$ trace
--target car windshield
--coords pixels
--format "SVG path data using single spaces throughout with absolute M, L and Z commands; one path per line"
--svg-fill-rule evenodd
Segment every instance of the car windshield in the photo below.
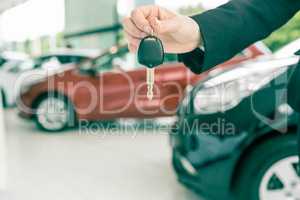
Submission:
M 99 73 L 105 72 L 113 70 L 114 66 L 114 61 L 117 59 L 121 59 L 127 56 L 129 52 L 127 47 L 113 47 L 103 53 L 99 56 L 97 58 L 88 60 L 80 64 L 80 68 L 84 70 L 94 69 Z
M 35 59 L 35 68 L 38 68 L 42 66 L 43 64 L 55 59 L 61 64 L 79 63 L 84 60 L 88 58 L 87 57 L 78 55 L 54 55 L 56 54 L 52 55 L 42 56 Z
M 81 63 L 80 68 L 83 69 L 89 69 L 93 68 L 94 69 L 99 73 L 101 73 L 113 70 L 113 69 L 118 68 L 122 70 L 123 71 L 128 71 L 140 68 L 141 67 L 143 67 L 137 63 L 136 55 L 132 53 L 130 53 L 127 47 L 128 46 L 124 46 L 118 47 L 114 46 L 102 54 L 98 57 L 89 61 Z M 169 63 L 173 62 L 177 62 L 177 55 L 167 54 L 165 56 L 165 62 Z
M 105 54 L 107 55 L 104 55 L 97 59 L 93 61 L 94 68 L 95 68 L 97 72 L 102 72 L 111 71 L 113 68 L 112 62 L 113 58 L 113 55 L 109 54 Z

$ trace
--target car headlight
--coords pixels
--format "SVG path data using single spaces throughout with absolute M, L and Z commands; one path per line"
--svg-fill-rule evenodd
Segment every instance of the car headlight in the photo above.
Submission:
M 209 114 L 217 112 L 223 112 L 230 109 L 234 107 L 240 102 L 241 96 L 240 91 L 243 89 L 239 87 L 239 86 L 238 82 L 229 82 L 225 84 L 221 84 L 214 87 L 209 87 L 205 86 L 197 92 L 194 98 L 194 112 L 197 113 L 205 114 Z
M 218 75 L 208 79 L 204 82 L 197 86 L 197 90 L 193 92 L 194 99 L 193 100 L 194 113 L 199 114 L 211 114 L 219 112 L 224 112 L 233 108 L 239 104 L 243 99 L 253 94 L 253 93 L 267 85 L 268 83 L 287 70 L 287 66 L 293 65 L 297 63 L 297 59 L 289 58 L 289 59 L 264 62 L 242 66 L 229 71 L 226 71 Z

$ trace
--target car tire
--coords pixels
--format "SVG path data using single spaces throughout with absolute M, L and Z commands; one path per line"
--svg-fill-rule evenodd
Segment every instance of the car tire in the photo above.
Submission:
M 281 199 L 279 200 L 288 199 L 300 199 L 300 180 L 299 173 L 297 174 L 298 163 L 297 138 L 296 134 L 288 134 L 286 135 L 278 136 L 268 140 L 254 147 L 254 148 L 247 156 L 239 169 L 238 175 L 233 188 L 234 194 L 236 200 L 272 200 Z M 289 175 L 291 176 L 284 176 L 284 174 Z
M 68 100 L 68 98 L 62 95 L 54 93 L 55 94 L 48 94 L 39 100 L 36 106 L 36 108 L 35 121 L 38 127 L 39 128 L 45 131 L 50 132 L 59 132 L 64 130 L 68 128 L 74 127 L 77 123 L 76 115 L 72 102 Z

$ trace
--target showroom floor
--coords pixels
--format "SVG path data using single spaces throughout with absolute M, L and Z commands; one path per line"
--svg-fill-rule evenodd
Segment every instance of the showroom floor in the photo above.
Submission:
M 172 170 L 170 163 L 170 150 L 167 137 L 166 132 L 156 133 L 141 134 L 134 137 L 131 135 L 105 135 L 105 133 L 95 134 L 83 134 L 78 131 L 70 131 L 60 134 L 47 134 L 39 132 L 35 127 L 33 123 L 22 120 L 17 117 L 15 111 L 10 109 L 5 112 L 5 116 L 7 132 L 8 178 L 8 192 L 0 192 L 0 199 L 15 200 L 92 200 L 100 199 L 111 200 L 132 200 L 136 199 L 157 200 L 200 200 L 196 196 L 178 183 Z

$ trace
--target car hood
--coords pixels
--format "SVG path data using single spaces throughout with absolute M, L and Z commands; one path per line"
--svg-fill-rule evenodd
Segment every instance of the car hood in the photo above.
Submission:
M 285 69 L 289 66 L 293 66 L 297 64 L 299 60 L 298 56 L 291 56 L 293 57 L 284 58 L 268 57 L 263 59 L 261 58 L 258 60 L 250 62 L 246 62 L 232 69 L 223 71 L 215 73 L 217 72 L 212 71 L 209 75 L 205 84 L 209 84 L 211 86 L 227 82 L 236 80 L 237 78 L 246 77 L 250 75 L 256 74 L 258 75 L 260 74 L 275 73 L 281 69 Z M 270 77 L 274 79 L 274 76 Z

